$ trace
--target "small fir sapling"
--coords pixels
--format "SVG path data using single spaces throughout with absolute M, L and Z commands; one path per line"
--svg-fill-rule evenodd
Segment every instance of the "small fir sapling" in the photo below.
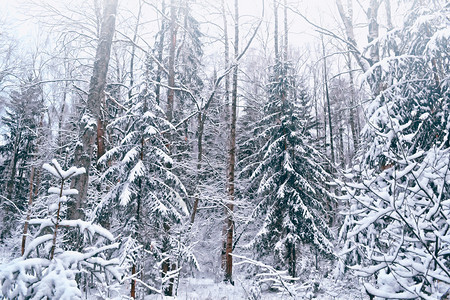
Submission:
M 78 193 L 77 189 L 65 189 L 64 184 L 71 178 L 85 172 L 84 168 L 72 167 L 64 171 L 55 159 L 49 164 L 44 164 L 43 168 L 49 172 L 60 181 L 58 187 L 49 187 L 49 193 L 57 196 L 48 198 L 55 202 L 49 203 L 49 217 L 45 219 L 29 219 L 30 228 L 36 229 L 22 256 L 2 265 L 0 269 L 0 281 L 1 295 L 9 299 L 41 299 L 45 297 L 49 299 L 82 299 L 82 293 L 76 279 L 80 275 L 89 274 L 90 278 L 97 281 L 97 294 L 103 297 L 110 296 L 113 286 L 113 280 L 120 281 L 121 273 L 118 267 L 119 260 L 108 258 L 107 251 L 118 247 L 119 243 L 106 244 L 105 240 L 113 241 L 114 237 L 109 231 L 98 225 L 81 220 L 61 220 L 62 207 L 69 197 Z M 90 242 L 91 247 L 86 247 L 81 251 L 71 251 L 69 246 L 59 239 L 62 233 L 62 229 L 69 230 L 79 230 L 83 235 L 85 242 Z M 91 283 L 88 287 L 94 287 Z

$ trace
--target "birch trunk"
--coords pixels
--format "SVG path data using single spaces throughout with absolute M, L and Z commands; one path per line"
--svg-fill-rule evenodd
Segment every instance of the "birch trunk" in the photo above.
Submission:
M 233 71 L 232 82 L 232 94 L 231 113 L 230 136 L 229 161 L 228 188 L 228 198 L 226 223 L 227 229 L 226 239 L 225 256 L 226 261 L 225 266 L 225 280 L 233 284 L 232 275 L 232 270 L 233 266 L 231 252 L 232 254 L 234 228 L 233 213 L 234 207 L 235 185 L 235 173 L 236 151 L 236 132 L 237 110 L 238 67 L 237 65 L 236 65 Z M 239 50 L 239 0 L 235 0 L 235 35 L 234 52 L 236 61 L 238 60 Z
M 101 104 L 105 96 L 104 92 L 106 83 L 106 78 L 109 64 L 112 40 L 115 30 L 115 23 L 117 6 L 118 0 L 105 0 L 105 4 L 101 29 L 93 69 L 93 74 L 91 77 L 87 102 L 87 112 L 83 117 L 81 123 L 81 142 L 76 145 L 74 161 L 75 165 L 86 168 L 86 173 L 76 177 L 72 180 L 71 187 L 76 188 L 80 193 L 74 197 L 74 200 L 68 203 L 68 219 L 84 219 L 84 205 L 87 195 L 90 168 L 92 159 L 95 141 L 99 141 L 97 134 L 97 122 L 101 115 Z
M 336 0 L 336 3 L 340 17 L 343 22 L 347 40 L 351 49 L 351 52 L 361 69 L 365 72 L 369 69 L 367 62 L 363 61 L 362 57 L 355 51 L 357 48 L 356 38 L 355 38 L 353 22 L 353 17 L 352 0 L 347 0 L 347 5 L 348 15 L 345 11 L 341 0 Z
M 378 39 L 379 35 L 379 25 L 377 20 L 378 16 L 378 9 L 380 4 L 379 0 L 371 0 L 370 5 L 367 11 L 367 18 L 369 23 L 368 28 L 369 32 L 368 33 L 368 42 L 370 43 Z M 371 65 L 375 64 L 380 60 L 379 51 L 379 42 L 375 42 L 371 47 L 370 52 L 370 57 Z

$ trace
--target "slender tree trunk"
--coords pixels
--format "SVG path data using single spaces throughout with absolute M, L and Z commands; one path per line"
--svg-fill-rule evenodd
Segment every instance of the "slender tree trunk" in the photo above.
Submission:
M 387 30 L 388 32 L 392 30 L 394 27 L 392 20 L 392 16 L 391 1 L 389 0 L 384 0 L 385 6 L 386 18 L 386 22 Z M 398 47 L 396 43 L 389 43 L 388 46 L 388 51 L 390 52 L 392 49 L 394 57 L 399 55 L 399 52 Z M 393 54 L 389 53 L 390 57 Z
M 350 103 L 349 116 L 349 120 L 351 131 L 353 141 L 354 151 L 356 152 L 359 146 L 359 139 L 356 124 L 356 114 L 357 110 L 355 100 L 355 96 L 354 81 L 353 77 L 352 66 L 351 56 L 349 53 L 347 58 L 348 64 L 349 73 L 350 89 Z
M 290 276 L 295 278 L 296 276 L 296 251 L 295 242 L 294 242 L 289 245 L 288 258 L 288 262 L 289 274 Z
M 203 140 L 204 130 L 206 119 L 206 113 L 209 107 L 214 99 L 214 91 L 208 100 L 203 107 L 199 109 L 198 116 L 197 141 L 197 184 L 199 184 L 203 181 L 202 170 L 201 172 L 202 167 L 203 149 Z M 194 202 L 193 209 L 191 217 L 191 224 L 194 223 L 196 213 L 197 213 L 199 201 L 200 201 L 198 189 L 197 189 Z
M 170 26 L 170 39 L 169 58 L 168 73 L 169 71 L 168 78 L 168 84 L 169 88 L 167 98 L 167 109 L 166 113 L 168 122 L 171 122 L 173 117 L 174 102 L 174 98 L 175 94 L 172 88 L 175 87 L 175 56 L 176 46 L 177 26 L 175 0 L 171 0 L 171 4 L 170 11 L 171 15 Z
M 348 43 L 350 44 L 351 51 L 354 56 L 356 61 L 363 71 L 363 73 L 367 71 L 369 67 L 367 63 L 362 58 L 358 52 L 353 51 L 357 49 L 357 45 L 355 36 L 354 31 L 353 20 L 352 22 L 353 17 L 352 0 L 347 0 L 348 15 L 345 11 L 341 0 L 335 0 L 341 19 L 343 22 Z
M 378 14 L 378 9 L 380 4 L 379 0 L 371 0 L 370 5 L 367 11 L 367 17 L 369 24 L 368 42 L 370 43 L 372 42 L 379 37 L 379 25 L 377 20 Z M 380 60 L 379 53 L 379 44 L 377 41 L 376 43 L 372 45 L 370 52 L 371 64 L 372 65 L 379 61 Z
M 136 45 L 138 34 L 138 30 L 140 25 L 140 21 L 142 9 L 142 5 L 141 1 L 139 1 L 139 5 L 137 17 L 136 24 L 134 29 L 133 42 L 131 46 L 132 47 L 131 51 L 130 66 L 130 72 L 129 70 L 130 78 L 129 83 L 130 87 L 129 88 L 128 96 L 129 100 L 131 98 L 133 94 L 134 78 L 134 62 L 136 49 Z
M 288 57 L 288 30 L 287 11 L 287 0 L 284 0 L 284 50 L 283 57 L 284 55 L 284 60 L 287 61 Z
M 162 273 L 163 275 L 161 276 L 165 277 L 169 271 L 169 265 L 165 260 L 162 264 Z M 165 295 L 168 296 L 172 294 L 172 290 L 171 292 L 170 288 L 166 288 L 164 291 Z
M 367 38 L 370 45 L 370 60 L 369 60 L 371 67 L 375 64 L 380 61 L 379 47 L 379 43 L 377 40 L 379 36 L 379 26 L 377 18 L 378 18 L 378 11 L 380 4 L 380 0 L 370 0 L 369 6 L 366 12 L 366 15 L 368 23 L 368 34 Z M 379 66 L 371 72 L 374 83 L 375 84 L 371 84 L 372 92 L 374 97 L 378 96 L 383 89 L 384 84 L 381 79 L 381 70 Z
M 339 140 L 339 147 L 340 163 L 342 167 L 345 167 L 346 162 L 346 158 L 344 148 L 343 133 L 344 135 L 344 128 L 341 126 L 342 122 L 341 114 L 337 113 L 338 119 L 338 126 L 339 126 L 338 130 L 339 136 L 338 134 Z
M 324 137 L 323 150 L 326 155 L 327 152 L 327 123 L 328 125 L 327 118 L 327 107 L 325 102 L 324 101 L 323 108 L 323 123 Z M 324 87 L 323 89 L 323 97 L 325 100 L 326 96 L 326 93 Z
M 131 281 L 130 296 L 132 299 L 136 299 L 136 280 L 132 279 Z M 134 276 L 136 273 L 136 265 L 133 263 L 131 272 L 131 276 Z
M 327 70 L 326 57 L 325 48 L 323 40 L 323 36 L 322 38 L 322 46 L 323 56 L 324 64 L 323 62 L 324 75 L 325 93 L 327 104 L 328 115 L 329 131 L 330 140 L 331 156 L 331 161 L 334 165 L 335 161 L 334 147 L 333 136 L 333 132 L 331 120 L 331 109 L 329 93 L 328 86 L 328 79 Z
M 370 5 L 367 11 L 367 17 L 369 24 L 368 42 L 370 43 L 372 42 L 379 37 L 379 25 L 377 20 L 378 14 L 378 9 L 380 4 L 379 0 L 371 0 Z M 379 61 L 380 60 L 379 53 L 379 44 L 377 41 L 376 43 L 372 45 L 370 52 L 371 63 L 372 65 Z
M 278 5 L 277 0 L 274 0 L 273 2 L 274 14 L 274 45 L 275 57 L 276 61 L 279 60 L 279 48 L 278 41 L 279 43 L 278 32 Z
M 287 56 L 287 9 L 285 5 L 284 14 L 284 25 L 285 40 L 286 44 L 284 46 L 283 44 L 282 52 L 284 53 L 278 53 L 278 57 L 276 57 L 276 61 L 280 61 L 284 69 L 284 65 L 286 64 Z M 282 104 L 281 109 L 281 115 L 283 116 L 287 113 L 289 112 L 285 111 L 286 106 L 286 102 L 288 94 L 288 90 L 286 89 L 282 89 L 281 92 L 281 100 Z M 288 149 L 288 144 L 286 127 L 284 126 L 283 125 L 284 145 L 284 150 L 287 151 Z M 275 40 L 277 41 L 279 40 L 278 33 L 278 13 L 275 13 Z M 289 75 L 283 72 L 285 71 L 282 71 L 282 76 L 287 76 Z M 276 1 L 278 0 L 274 0 L 274 2 Z M 278 52 L 280 51 L 275 51 Z
M 65 114 L 66 100 L 67 96 L 68 82 L 66 82 L 65 85 L 63 93 L 62 102 L 61 108 L 58 121 L 58 134 L 57 139 L 58 151 L 59 155 L 62 155 L 63 151 L 64 151 L 62 143 L 62 135 L 63 119 Z
M 158 66 L 156 76 L 156 81 L 157 83 L 161 83 L 161 79 L 162 73 L 163 71 L 161 66 L 163 58 L 163 56 L 164 44 L 166 23 L 165 16 L 166 5 L 164 0 L 162 0 L 162 4 L 161 11 L 162 14 L 161 19 L 161 28 L 160 32 L 158 50 L 158 54 L 157 58 L 159 63 L 158 62 Z M 160 90 L 161 88 L 159 84 L 156 84 L 155 91 L 156 102 L 159 106 L 160 104 Z
M 222 15 L 223 19 L 224 35 L 224 70 L 227 70 L 230 66 L 229 58 L 230 58 L 229 44 L 227 20 L 225 8 L 225 0 L 222 0 Z M 225 122 L 228 126 L 229 122 L 229 118 L 230 114 L 229 115 L 230 103 L 229 91 L 230 89 L 230 78 L 229 74 L 226 74 L 225 77 L 225 112 Z
M 55 223 L 53 236 L 52 245 L 50 252 L 50 260 L 52 260 L 54 256 L 54 254 L 56 247 L 56 242 L 57 236 L 60 220 L 61 202 L 63 193 L 65 178 L 61 178 L 60 190 L 58 202 L 58 207 L 56 217 L 56 223 Z
M 134 227 L 134 236 L 136 240 L 140 241 L 141 239 L 141 233 L 139 226 L 141 222 L 141 205 L 142 185 L 142 181 L 140 178 L 138 182 L 139 192 L 137 196 L 136 213 L 136 219 Z M 132 279 L 131 282 L 130 295 L 134 300 L 136 297 L 136 291 L 137 283 L 136 279 Z M 131 271 L 131 276 L 134 276 L 137 272 L 137 258 L 139 257 L 135 257 L 133 263 Z M 142 162 L 144 155 L 144 139 L 142 136 L 141 140 L 141 144 L 140 159 Z
M 313 90 L 313 97 L 315 114 L 316 130 L 316 137 L 319 138 L 320 136 L 320 128 L 319 130 L 320 124 L 318 112 L 318 99 L 317 94 L 318 84 L 317 71 L 313 69 L 311 69 L 311 70 L 313 74 L 313 85 L 314 83 Z
M 29 191 L 29 197 L 27 215 L 26 220 L 24 226 L 22 238 L 21 253 L 21 255 L 23 255 L 25 250 L 27 234 L 28 233 L 28 229 L 29 221 L 31 217 L 31 212 L 33 200 L 34 192 L 34 182 L 35 168 L 33 165 L 31 168 L 30 182 Z
M 75 151 L 74 163 L 85 168 L 87 173 L 74 178 L 71 183 L 71 188 L 76 188 L 80 193 L 74 197 L 74 200 L 68 203 L 68 219 L 84 219 L 84 205 L 87 195 L 89 176 L 89 172 L 94 149 L 94 144 L 97 138 L 97 121 L 101 116 L 101 104 L 105 96 L 104 94 L 111 49 L 112 40 L 115 30 L 115 24 L 117 5 L 118 0 L 105 0 L 103 19 L 93 70 L 93 74 L 91 77 L 87 102 L 87 112 L 82 119 L 81 130 L 82 134 L 81 139 L 81 143 L 77 144 Z
M 168 223 L 164 222 L 163 227 L 164 231 L 163 236 L 164 236 L 162 244 L 162 248 L 161 252 L 164 253 L 168 253 L 171 247 L 170 242 L 169 236 L 170 232 L 170 226 Z M 166 258 L 163 262 L 161 266 L 162 270 L 162 276 L 163 278 L 167 276 L 167 275 L 170 270 L 175 270 L 177 266 L 173 263 L 171 264 L 170 258 Z M 164 294 L 167 296 L 173 296 L 174 288 L 173 290 L 174 282 L 171 278 L 169 281 L 168 287 L 167 285 L 164 290 Z
M 224 32 L 224 70 L 227 70 L 230 66 L 230 55 L 229 44 L 228 31 L 227 16 L 225 6 L 225 0 L 222 0 L 221 3 Z M 230 78 L 229 74 L 225 74 L 225 78 L 224 113 L 224 119 L 226 126 L 225 130 L 228 132 L 230 131 L 230 92 Z M 228 225 L 225 221 L 222 231 L 222 235 L 223 239 L 222 242 L 221 265 L 222 268 L 225 272 L 226 266 L 226 238 Z M 226 172 L 227 183 L 226 184 L 228 190 L 228 169 L 227 167 Z
M 205 112 L 202 113 L 201 110 L 198 114 L 198 122 L 197 143 L 197 151 L 198 149 L 197 156 L 197 185 L 201 182 L 202 178 L 201 173 L 202 164 L 203 148 L 202 140 L 203 136 L 204 126 L 203 115 Z M 196 213 L 197 213 L 199 201 L 199 194 L 198 187 L 195 196 L 193 208 L 191 216 L 191 223 L 194 223 Z
M 169 295 L 175 296 L 174 295 L 176 294 L 175 283 L 175 278 L 173 275 L 169 280 Z M 176 263 L 172 263 L 171 266 L 171 271 L 172 271 L 176 270 L 177 266 Z
M 104 138 L 105 132 L 105 125 L 103 113 L 97 120 L 97 160 L 101 158 L 104 154 L 106 150 L 105 141 L 105 136 Z
M 234 228 L 233 213 L 234 208 L 235 186 L 235 173 L 236 151 L 236 132 L 237 110 L 238 68 L 237 64 L 233 71 L 232 85 L 233 83 L 232 92 L 231 114 L 230 135 L 229 162 L 228 189 L 228 197 L 226 225 L 227 227 L 226 243 L 225 254 L 226 258 L 225 271 L 225 280 L 233 284 L 232 271 L 233 266 L 231 252 L 232 254 Z M 234 50 L 236 61 L 239 54 L 239 0 L 235 0 L 235 37 Z

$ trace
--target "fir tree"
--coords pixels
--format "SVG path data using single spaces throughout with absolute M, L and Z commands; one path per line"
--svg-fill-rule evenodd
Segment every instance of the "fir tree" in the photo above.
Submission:
M 201 110 L 204 103 L 201 94 L 203 90 L 204 84 L 201 72 L 203 51 L 202 34 L 200 30 L 200 24 L 194 16 L 193 7 L 197 3 L 192 0 L 172 0 L 168 8 L 171 13 L 162 20 L 162 26 L 156 37 L 157 58 L 159 62 L 152 60 L 151 68 L 156 69 L 156 79 L 158 83 L 162 82 L 162 76 L 167 75 L 168 85 L 174 88 L 167 91 L 169 98 L 165 107 L 161 100 L 161 87 L 159 83 L 155 88 L 157 104 L 170 115 L 169 121 L 178 125 L 176 130 L 168 140 L 170 153 L 174 160 L 172 171 L 184 182 L 190 195 L 195 193 L 196 182 L 195 163 L 196 152 L 195 142 L 198 126 L 197 118 L 188 117 L 196 110 Z M 161 63 L 169 70 L 174 69 L 163 75 Z
M 301 105 L 305 103 L 305 95 L 300 99 L 295 99 L 292 70 L 289 63 L 277 61 L 273 68 L 268 87 L 269 98 L 264 110 L 265 116 L 259 125 L 265 129 L 258 137 L 260 149 L 256 154 L 256 167 L 253 171 L 250 180 L 257 191 L 257 201 L 256 218 L 263 221 L 253 242 L 259 254 L 264 255 L 270 254 L 274 249 L 278 267 L 287 263 L 290 276 L 296 277 L 296 263 L 299 244 L 304 243 L 309 244 L 325 254 L 330 254 L 333 249 L 330 239 L 332 235 L 327 223 L 326 203 L 327 195 L 324 189 L 324 183 L 329 176 L 319 159 L 323 156 L 313 146 L 309 132 L 310 121 L 305 107 Z
M 174 128 L 165 118 L 164 113 L 155 101 L 155 96 L 148 77 L 142 85 L 142 89 L 139 95 L 128 100 L 124 105 L 130 108 L 123 114 L 116 118 L 110 125 L 113 132 L 120 136 L 118 144 L 104 154 L 100 162 L 107 167 L 102 177 L 109 189 L 97 209 L 98 217 L 110 219 L 112 232 L 120 233 L 124 242 L 121 251 L 135 273 L 143 267 L 141 262 L 155 259 L 164 261 L 175 255 L 173 235 L 176 230 L 176 224 L 180 224 L 188 213 L 185 202 L 186 192 L 184 186 L 178 178 L 171 170 L 173 161 L 169 154 L 168 142 L 163 135 L 163 131 L 168 132 Z M 153 258 L 146 255 L 141 251 L 136 251 L 141 247 L 153 254 Z M 156 276 L 154 284 L 156 291 L 161 283 L 160 277 Z
M 0 146 L 0 173 L 3 175 L 0 178 L 0 188 L 4 192 L 1 199 L 3 215 L 1 240 L 11 234 L 10 229 L 15 227 L 18 216 L 25 206 L 27 198 L 27 190 L 22 187 L 29 187 L 29 163 L 33 158 L 36 147 L 38 137 L 37 130 L 42 119 L 43 108 L 42 93 L 40 86 L 36 84 L 34 79 L 30 77 L 27 81 L 23 83 L 20 90 L 11 92 L 8 103 L 6 107 L 6 114 L 1 120 L 1 124 L 5 131 L 3 138 L 3 142 Z
M 108 257 L 110 250 L 119 247 L 118 243 L 107 243 L 114 240 L 113 234 L 98 225 L 80 220 L 64 220 L 62 216 L 68 198 L 78 193 L 76 189 L 66 189 L 68 180 L 85 172 L 84 168 L 72 167 L 65 171 L 61 167 L 57 161 L 53 160 L 50 164 L 44 164 L 43 168 L 52 174 L 56 180 L 57 187 L 50 187 L 48 191 L 52 195 L 47 200 L 47 216 L 43 218 L 34 218 L 29 221 L 30 229 L 30 241 L 27 245 L 22 256 L 0 266 L 0 281 L 1 295 L 9 299 L 82 299 L 82 293 L 78 284 L 80 278 L 89 279 L 91 289 L 88 294 L 99 296 L 103 298 L 113 296 L 114 284 L 121 280 L 120 271 L 117 267 L 119 260 Z M 80 251 L 74 249 L 74 245 L 69 244 L 64 237 L 69 231 L 78 231 L 89 246 Z

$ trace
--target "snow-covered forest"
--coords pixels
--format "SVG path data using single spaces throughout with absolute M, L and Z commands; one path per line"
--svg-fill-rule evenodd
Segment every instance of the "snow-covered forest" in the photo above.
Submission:
M 8 299 L 450 299 L 450 2 L 444 0 L 61 0 L 0 0 L 0 297 Z

